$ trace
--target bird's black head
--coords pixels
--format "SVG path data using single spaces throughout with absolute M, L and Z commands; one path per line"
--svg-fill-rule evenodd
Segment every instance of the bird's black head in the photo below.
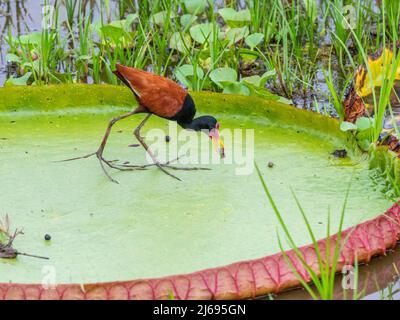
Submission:
M 212 116 L 206 115 L 207 116 L 202 116 L 197 118 L 193 120 L 188 129 L 191 129 L 197 131 L 206 130 L 210 131 L 213 129 L 218 129 L 217 126 L 219 126 L 219 125 L 216 119 Z
M 194 119 L 191 123 L 182 125 L 184 128 L 193 130 L 197 131 L 201 131 L 207 134 L 212 140 L 222 159 L 224 156 L 224 145 L 222 139 L 220 138 L 219 131 L 220 126 L 216 119 L 212 116 L 206 115 L 207 116 L 202 116 Z

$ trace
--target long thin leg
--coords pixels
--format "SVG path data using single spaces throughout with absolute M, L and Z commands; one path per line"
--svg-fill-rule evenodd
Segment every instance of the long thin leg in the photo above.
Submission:
M 134 131 L 135 136 L 139 142 L 150 156 L 152 158 L 154 165 L 155 165 L 166 174 L 180 181 L 182 180 L 165 170 L 158 160 L 149 148 L 142 137 L 140 135 L 140 131 L 149 118 L 150 118 L 151 114 L 148 114 L 145 118 Z
M 120 116 L 114 118 L 110 120 L 103 138 L 101 143 L 97 151 L 93 153 L 88 154 L 84 156 L 69 159 L 63 160 L 62 159 L 63 162 L 67 161 L 71 161 L 75 160 L 88 158 L 92 156 L 96 155 L 105 174 L 112 182 L 117 183 L 119 183 L 111 177 L 105 169 L 104 164 L 102 163 L 106 163 L 109 167 L 117 169 L 120 169 L 111 163 L 105 159 L 104 160 L 103 155 L 104 149 L 114 124 L 119 121 L 126 118 L 138 113 L 142 111 L 138 109 L 136 109 L 132 111 Z M 144 169 L 141 167 L 137 167 L 142 169 Z
M 104 135 L 103 139 L 97 152 L 95 153 L 98 153 L 102 155 L 106 144 L 108 139 L 111 132 L 111 130 L 114 124 L 119 121 L 135 114 L 139 112 L 137 110 L 133 110 L 133 111 L 127 113 L 123 115 L 111 119 L 109 123 L 106 131 Z
M 115 165 L 110 161 L 104 159 L 103 154 L 105 147 L 114 124 L 119 121 L 135 114 L 143 112 L 144 111 L 139 108 L 120 116 L 114 118 L 110 120 L 103 138 L 101 143 L 97 151 L 83 156 L 62 160 L 57 162 L 64 162 L 88 158 L 96 155 L 100 163 L 102 169 L 109 180 L 115 183 L 119 182 L 113 179 L 105 169 L 104 164 L 111 168 L 122 171 L 142 170 L 146 170 L 149 166 L 156 166 L 165 173 L 170 176 L 180 181 L 182 180 L 172 174 L 168 172 L 165 168 L 166 167 L 170 168 L 174 170 L 210 170 L 207 168 L 180 168 L 170 165 L 170 163 L 179 159 L 169 161 L 165 164 L 161 164 L 149 148 L 148 146 L 140 135 L 140 131 L 151 115 L 152 114 L 148 114 L 145 118 L 134 131 L 134 134 L 140 143 L 153 160 L 154 164 L 140 165 Z

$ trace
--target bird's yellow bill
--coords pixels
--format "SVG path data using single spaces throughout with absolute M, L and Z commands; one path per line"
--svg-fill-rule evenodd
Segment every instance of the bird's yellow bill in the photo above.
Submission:
M 223 158 L 225 157 L 224 148 L 224 144 L 222 139 L 220 137 L 217 142 L 214 138 L 213 141 L 216 152 L 221 156 L 219 157 Z
M 221 158 L 224 158 L 225 156 L 224 149 L 224 145 L 223 141 L 220 137 L 219 135 L 219 131 L 217 129 L 213 129 L 210 133 L 210 137 L 212 140 L 214 147 L 215 151 L 219 154 Z

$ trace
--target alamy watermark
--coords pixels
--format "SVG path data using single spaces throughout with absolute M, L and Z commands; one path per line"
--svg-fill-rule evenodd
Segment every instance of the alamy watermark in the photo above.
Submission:
M 219 146 L 211 144 L 210 139 L 207 131 L 201 132 L 196 132 L 189 130 L 178 130 L 178 126 L 175 122 L 169 121 L 167 132 L 159 128 L 147 130 L 145 137 L 151 151 L 157 158 L 162 163 L 178 158 L 177 163 L 183 165 L 194 165 L 223 164 L 235 166 L 235 175 L 251 175 L 254 169 L 254 129 L 230 129 L 226 128 L 219 131 L 219 137 L 223 141 L 225 153 L 223 159 L 218 151 Z M 147 163 L 153 163 L 152 158 L 147 153 L 146 157 Z M 164 142 L 167 134 L 170 138 L 169 143 Z
M 42 280 L 41 284 L 44 290 L 51 290 L 56 288 L 57 283 L 56 281 L 57 277 L 56 279 L 57 272 L 56 274 L 56 268 L 52 265 L 44 265 L 41 270 L 42 276 Z

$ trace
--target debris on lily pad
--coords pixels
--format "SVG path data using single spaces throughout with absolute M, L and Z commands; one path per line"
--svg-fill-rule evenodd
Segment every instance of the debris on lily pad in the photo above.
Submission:
M 344 149 L 338 149 L 340 150 L 335 150 L 332 154 L 334 157 L 339 158 L 345 158 L 347 155 L 347 151 Z
M 45 259 L 49 259 L 48 257 L 38 256 L 20 252 L 13 247 L 13 243 L 15 239 L 18 235 L 24 235 L 23 231 L 19 229 L 15 229 L 13 233 L 10 230 L 10 224 L 8 214 L 0 221 L 0 259 L 15 259 L 18 255 L 22 255 L 36 258 Z

